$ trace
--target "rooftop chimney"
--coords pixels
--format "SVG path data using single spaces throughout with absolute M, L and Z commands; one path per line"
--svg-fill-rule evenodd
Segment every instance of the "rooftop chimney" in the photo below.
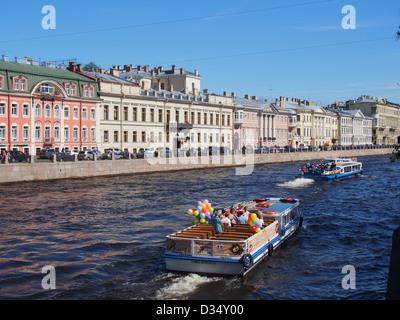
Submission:
M 223 94 L 225 97 L 229 96 L 229 93 L 226 91 L 224 91 Z
M 233 98 L 236 98 L 237 96 L 236 92 L 232 92 L 231 95 Z
M 69 65 L 67 69 L 73 72 L 77 71 L 76 70 L 76 67 L 74 62 L 69 62 Z
M 256 96 L 252 96 L 252 100 L 253 100 L 257 101 L 258 99 L 258 97 Z
M 79 72 L 82 72 L 82 64 L 77 64 L 77 68 L 75 69 Z
M 137 67 L 137 71 L 142 71 L 142 69 L 141 65 L 138 65 Z
M 119 77 L 119 70 L 115 68 L 110 68 L 110 74 L 114 76 Z
M 172 65 L 172 69 L 173 73 L 175 73 L 176 67 L 176 65 Z
M 185 73 L 185 69 L 184 68 L 180 68 L 180 74 L 184 74 Z
M 246 99 L 250 99 L 250 95 L 247 94 L 243 97 Z
M 150 69 L 148 68 L 150 68 L 149 65 L 148 65 L 144 67 L 144 71 L 147 72 L 149 72 Z

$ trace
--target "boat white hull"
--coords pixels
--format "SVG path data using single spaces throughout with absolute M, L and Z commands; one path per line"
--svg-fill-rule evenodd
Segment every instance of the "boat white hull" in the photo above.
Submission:
M 219 276 L 243 276 L 251 270 L 260 262 L 266 258 L 273 255 L 274 250 L 278 248 L 283 243 L 301 226 L 302 216 L 293 221 L 293 222 L 263 246 L 256 251 L 250 253 L 253 261 L 250 266 L 246 267 L 243 262 L 243 258 L 233 259 L 223 259 L 215 257 L 201 257 L 185 256 L 168 254 L 164 255 L 167 270 L 172 272 L 183 273 L 192 273 Z

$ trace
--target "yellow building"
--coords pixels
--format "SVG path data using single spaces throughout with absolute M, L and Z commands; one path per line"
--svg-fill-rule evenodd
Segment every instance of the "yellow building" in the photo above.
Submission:
M 400 143 L 400 105 L 388 101 L 384 98 L 379 98 L 368 96 L 362 96 L 356 100 L 352 100 L 348 101 L 348 108 L 351 110 L 360 109 L 364 115 L 369 116 L 373 118 L 372 136 L 373 143 L 378 144 L 395 144 Z

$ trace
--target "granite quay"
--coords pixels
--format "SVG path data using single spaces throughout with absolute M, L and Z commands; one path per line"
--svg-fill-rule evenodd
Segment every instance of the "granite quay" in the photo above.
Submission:
M 122 159 L 62 162 L 55 162 L 32 160 L 31 163 L 5 163 L 0 165 L 0 175 L 2 184 L 20 182 L 92 177 L 166 172 L 171 171 L 190 170 L 229 167 L 235 167 L 235 175 L 250 175 L 253 171 L 254 165 L 294 162 L 315 161 L 333 157 L 356 157 L 392 154 L 393 148 L 386 148 L 383 147 L 375 149 L 364 149 L 317 151 L 289 152 L 261 154 L 245 154 L 189 157 L 156 158 L 140 159 Z

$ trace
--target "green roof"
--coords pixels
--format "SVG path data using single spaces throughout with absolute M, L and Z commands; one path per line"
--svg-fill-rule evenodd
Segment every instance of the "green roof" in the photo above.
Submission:
M 89 84 L 93 84 L 95 87 L 95 98 L 84 97 L 90 99 L 97 99 L 98 86 L 97 82 L 89 78 L 71 71 L 64 69 L 33 65 L 14 62 L 0 60 L 0 74 L 6 77 L 7 71 L 10 78 L 10 87 L 11 85 L 11 77 L 19 75 L 26 77 L 28 80 L 28 86 L 26 92 L 32 92 L 33 88 L 40 82 L 46 80 L 52 80 L 57 82 L 63 88 L 64 84 L 71 81 L 75 82 L 79 86 L 78 93 L 75 97 L 82 97 L 82 85 Z M 8 82 L 5 80 L 4 88 L 0 90 L 11 91 L 8 87 Z

